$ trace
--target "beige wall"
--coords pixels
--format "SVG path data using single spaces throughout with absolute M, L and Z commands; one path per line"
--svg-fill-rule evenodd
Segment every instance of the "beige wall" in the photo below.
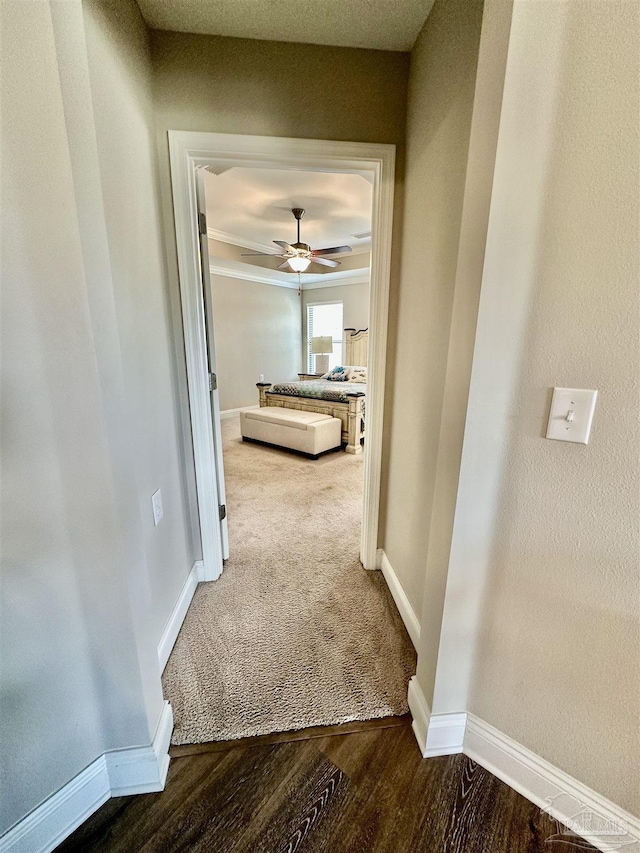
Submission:
M 511 21 L 512 0 L 485 0 L 484 4 L 459 238 L 435 471 L 421 616 L 421 633 L 418 654 L 417 677 L 424 696 L 434 712 L 450 707 L 436 687 L 436 674 L 450 676 L 461 682 L 469 678 L 471 657 L 458 657 L 456 661 L 443 663 L 450 645 L 454 647 L 469 636 L 470 614 L 465 613 L 461 622 L 443 621 L 446 590 L 450 590 L 450 600 L 457 602 L 455 582 L 451 579 L 450 559 L 466 414 L 483 271 L 505 71 Z
M 157 644 L 196 556 L 195 532 L 190 527 L 180 414 L 181 400 L 177 385 L 165 258 L 159 216 L 159 195 L 157 179 L 157 149 L 154 138 L 149 34 L 135 3 L 120 3 L 117 16 L 112 4 L 96 0 L 84 3 L 86 32 L 97 142 L 115 302 L 131 427 L 130 436 L 135 462 L 137 510 L 147 564 L 148 582 L 152 600 L 149 628 Z M 160 525 L 154 527 L 150 496 L 161 487 L 165 515 Z
M 436 464 L 429 484 L 433 491 L 425 564 L 417 680 L 435 714 L 469 710 L 636 815 L 640 810 L 640 748 L 637 725 L 640 694 L 640 562 L 638 456 L 638 280 L 638 7 L 633 3 L 570 2 L 555 4 L 516 0 L 511 32 L 509 2 L 486 0 L 462 205 Z M 547 441 L 544 436 L 552 386 L 599 387 L 600 395 L 589 447 Z M 485 260 L 459 486 L 460 412 L 464 413 L 478 274 Z M 413 101 L 410 97 L 407 176 L 412 183 Z M 488 183 L 496 156 L 485 255 L 482 244 L 487 218 Z M 407 325 L 402 318 L 403 274 L 399 308 L 399 338 Z M 422 37 L 439 21 L 437 4 Z M 426 71 L 427 81 L 437 79 L 438 67 Z M 408 188 L 405 235 L 410 231 Z M 443 133 L 447 121 L 440 121 L 435 136 Z M 504 78 L 504 101 L 496 128 Z M 430 162 L 428 146 L 419 151 Z M 444 618 L 440 616 L 445 581 Z
M 369 318 L 369 293 L 370 289 L 368 281 L 357 284 L 318 288 L 304 290 L 302 294 L 302 361 L 303 369 L 307 370 L 307 305 L 311 303 L 343 301 L 343 328 L 350 328 L 363 329 L 368 328 Z
M 396 343 L 392 350 L 387 385 L 387 425 L 389 440 L 386 456 L 383 501 L 387 509 L 380 541 L 417 616 L 421 616 L 444 387 L 458 253 L 482 12 L 481 0 L 437 0 L 412 52 L 408 102 L 406 184 L 400 285 L 391 306 L 391 323 L 395 325 Z
M 214 333 L 220 407 L 222 411 L 258 404 L 257 382 L 261 373 L 269 381 L 297 380 L 300 367 L 301 334 L 300 307 L 301 300 L 296 290 L 272 285 L 212 274 L 211 279 L 213 299 Z
M 474 364 L 454 539 L 448 608 L 451 636 L 480 622 L 476 648 L 458 647 L 444 669 L 455 672 L 462 653 L 476 656 L 472 689 L 456 683 L 441 688 L 451 703 L 467 701 L 471 711 L 634 814 L 640 813 L 638 710 L 640 706 L 638 411 L 639 407 L 638 248 L 638 8 L 636 2 L 566 2 L 562 4 L 515 0 Z M 589 446 L 547 441 L 544 435 L 552 386 L 596 388 L 600 391 Z
M 391 286 L 393 292 L 397 288 L 402 211 L 406 94 L 409 56 L 402 53 L 249 40 L 154 31 L 152 35 L 155 105 L 167 257 L 169 265 L 177 358 L 181 377 L 182 411 L 188 413 L 176 254 L 169 167 L 167 131 L 171 129 L 259 135 L 391 143 L 396 145 L 396 184 Z M 189 497 L 192 515 L 197 518 L 195 485 L 190 464 Z M 192 458 L 191 442 L 185 438 L 185 456 Z M 298 103 L 302 92 L 306 107 L 301 110 Z M 390 330 L 390 353 L 394 352 L 393 334 Z M 189 425 L 186 421 L 183 433 L 188 436 Z
M 640 695 L 640 563 L 638 455 L 638 366 L 640 361 L 638 315 L 638 8 L 633 2 L 553 4 L 516 0 L 511 31 L 509 2 L 485 2 L 475 91 L 472 96 L 466 176 L 458 171 L 460 194 L 434 208 L 435 191 L 424 192 L 424 205 L 413 199 L 413 175 L 428 176 L 455 110 L 434 109 L 433 134 L 428 134 L 428 101 L 422 101 L 422 125 L 417 119 L 416 98 L 442 82 L 440 55 L 463 35 L 453 24 L 457 2 L 437 3 L 414 52 L 410 85 L 406 204 L 396 372 L 410 355 L 441 354 L 446 364 L 438 392 L 442 398 L 434 447 L 431 443 L 424 492 L 414 496 L 413 513 L 430 521 L 423 541 L 411 529 L 412 518 L 399 520 L 415 573 L 403 574 L 402 550 L 395 550 L 393 487 L 404 462 L 392 433 L 389 514 L 384 546 L 414 607 L 421 605 L 422 627 L 418 659 L 418 682 L 435 714 L 469 710 L 636 815 L 640 810 L 640 747 L 637 724 Z M 543 437 L 553 385 L 600 388 L 592 439 L 588 447 L 550 442 Z M 443 290 L 427 263 L 423 288 L 407 289 L 407 271 L 418 271 L 418 254 L 409 248 L 408 236 L 435 223 L 442 229 L 432 245 L 453 289 L 446 342 L 439 339 L 424 306 L 443 308 Z M 464 447 L 457 490 L 461 437 L 480 270 L 483 274 Z M 422 304 L 426 347 L 420 349 L 408 309 Z M 402 385 L 393 383 L 392 428 Z M 412 434 L 422 463 L 426 441 Z M 439 36 L 426 56 L 421 51 L 436 32 Z M 441 157 L 451 168 L 465 158 Z M 411 512 L 410 504 L 399 502 L 396 513 Z
M 167 150 L 166 129 L 175 129 L 310 138 L 381 142 L 401 144 L 404 140 L 405 92 L 409 56 L 401 53 L 229 38 L 157 31 L 152 32 L 158 128 L 162 150 Z M 301 96 L 304 101 L 304 110 L 299 107 Z

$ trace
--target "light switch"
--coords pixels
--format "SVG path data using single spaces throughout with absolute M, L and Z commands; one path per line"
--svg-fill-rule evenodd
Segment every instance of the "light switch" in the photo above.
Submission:
M 581 389 L 554 388 L 546 436 L 549 439 L 587 444 L 596 402 L 597 390 Z
M 155 527 L 159 524 L 163 517 L 163 508 L 161 491 L 159 488 L 152 496 L 152 503 L 154 523 Z

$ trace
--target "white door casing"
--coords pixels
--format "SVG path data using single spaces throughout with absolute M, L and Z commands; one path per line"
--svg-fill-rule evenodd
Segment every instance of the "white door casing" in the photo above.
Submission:
M 216 455 L 209 389 L 206 325 L 200 255 L 196 177 L 197 168 L 206 166 L 212 171 L 238 166 L 363 174 L 373 181 L 368 383 L 363 500 L 363 516 L 360 557 L 365 569 L 376 569 L 381 467 L 387 330 L 395 168 L 395 145 L 234 135 L 183 131 L 168 131 L 183 325 L 202 547 L 204 581 L 216 579 L 222 571 L 223 547 L 221 527 L 218 522 L 219 495 L 216 479 Z
M 218 504 L 220 511 L 219 517 L 222 555 L 224 560 L 229 558 L 229 545 L 224 468 L 222 445 L 220 412 L 215 347 L 215 333 L 209 256 L 206 217 L 206 203 L 202 170 L 196 171 L 196 185 L 198 208 L 202 282 L 208 363 L 208 371 L 210 378 L 210 403 L 215 461 L 215 472 Z

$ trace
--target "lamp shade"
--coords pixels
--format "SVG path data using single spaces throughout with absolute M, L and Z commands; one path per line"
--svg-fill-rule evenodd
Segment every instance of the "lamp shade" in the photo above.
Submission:
M 320 336 L 311 338 L 311 350 L 312 354 L 327 354 L 333 352 L 333 344 L 331 336 Z

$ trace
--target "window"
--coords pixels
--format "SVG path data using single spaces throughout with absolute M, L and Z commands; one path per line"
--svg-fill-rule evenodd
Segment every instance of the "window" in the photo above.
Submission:
M 307 361 L 309 373 L 316 373 L 316 357 L 311 351 L 311 341 L 312 337 L 328 336 L 332 338 L 333 346 L 333 351 L 329 356 L 329 369 L 342 363 L 343 331 L 343 302 L 326 303 L 307 304 Z

